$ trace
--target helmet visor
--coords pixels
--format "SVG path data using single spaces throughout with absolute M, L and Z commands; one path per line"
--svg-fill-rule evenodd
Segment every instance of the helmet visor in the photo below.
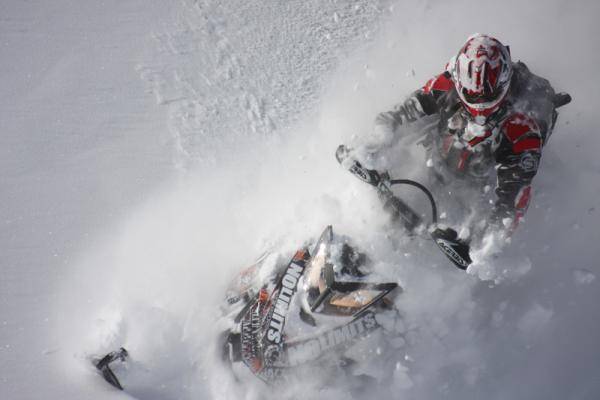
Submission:
M 470 104 L 482 104 L 495 102 L 497 100 L 502 96 L 503 91 L 501 87 L 499 87 L 494 90 L 485 90 L 482 92 L 477 92 L 469 90 L 465 88 L 462 89 L 462 94 L 466 102 Z

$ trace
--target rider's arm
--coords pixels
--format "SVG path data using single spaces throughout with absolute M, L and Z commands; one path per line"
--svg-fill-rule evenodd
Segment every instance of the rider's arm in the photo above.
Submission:
M 349 147 L 342 145 L 338 150 L 338 154 L 342 151 L 351 158 L 361 160 L 372 167 L 377 167 L 368 160 L 376 158 L 381 150 L 393 146 L 402 136 L 400 127 L 408 124 L 426 116 L 436 114 L 438 110 L 438 99 L 453 88 L 453 84 L 447 71 L 429 80 L 423 87 L 415 91 L 404 101 L 396 105 L 390 110 L 378 114 L 375 120 L 375 126 L 372 134 L 360 138 Z
M 524 116 L 515 116 L 507 121 L 503 128 L 504 138 L 496 157 L 497 163 L 497 185 L 495 191 L 497 198 L 492 212 L 491 223 L 512 233 L 527 210 L 531 196 L 531 182 L 537 171 L 541 156 L 542 141 L 539 129 L 534 121 Z
M 398 127 L 415 121 L 427 115 L 431 115 L 437 111 L 437 109 L 432 109 L 431 105 L 432 101 L 428 101 L 431 95 L 422 94 L 422 89 L 419 89 L 411 94 L 406 100 L 395 105 L 392 110 L 386 111 L 378 114 L 375 120 L 375 126 L 381 128 L 388 129 L 392 132 L 395 132 Z M 424 110 L 423 104 L 425 104 L 425 108 Z
M 377 115 L 375 122 L 376 127 L 387 129 L 391 132 L 396 132 L 397 127 L 416 121 L 425 116 L 436 114 L 438 111 L 438 106 L 437 102 L 440 97 L 454 86 L 447 71 L 433 78 L 429 81 L 421 88 L 412 93 L 406 100 L 394 106 L 392 110 L 381 113 Z

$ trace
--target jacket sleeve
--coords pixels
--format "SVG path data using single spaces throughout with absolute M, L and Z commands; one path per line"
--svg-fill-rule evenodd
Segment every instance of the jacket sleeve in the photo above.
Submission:
M 375 122 L 376 127 L 387 129 L 394 133 L 398 127 L 404 125 L 414 122 L 425 116 L 432 115 L 438 112 L 438 106 L 437 101 L 442 95 L 450 90 L 453 86 L 448 72 L 445 72 L 433 78 L 429 81 L 421 88 L 412 93 L 406 100 L 394 106 L 392 110 L 381 113 L 377 115 Z
M 398 127 L 416 121 L 425 116 L 434 113 L 427 114 L 423 106 L 422 99 L 427 100 L 427 95 L 422 94 L 420 89 L 411 94 L 406 100 L 395 105 L 392 110 L 379 113 L 375 120 L 375 125 L 389 130 L 395 132 Z
M 522 115 L 510 118 L 503 127 L 504 141 L 496 158 L 497 162 L 497 185 L 495 191 L 497 198 L 492 213 L 491 220 L 492 224 L 505 228 L 510 232 L 514 231 L 525 214 L 532 194 L 531 183 L 537 171 L 541 157 L 541 149 L 542 143 L 540 131 L 536 123 L 531 119 Z
M 421 88 L 412 93 L 406 100 L 394 106 L 391 110 L 383 112 L 377 115 L 374 128 L 371 134 L 358 137 L 352 145 L 347 147 L 343 145 L 338 149 L 338 156 L 343 153 L 345 158 L 361 160 L 365 167 L 377 169 L 386 167 L 379 164 L 381 151 L 388 149 L 392 146 L 403 136 L 399 127 L 408 124 L 426 116 L 436 114 L 438 110 L 438 101 L 442 95 L 450 90 L 454 86 L 447 71 L 430 80 Z

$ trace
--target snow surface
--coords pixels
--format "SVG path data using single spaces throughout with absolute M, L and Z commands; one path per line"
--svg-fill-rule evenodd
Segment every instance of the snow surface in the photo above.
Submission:
M 221 369 L 213 367 L 215 310 L 230 275 L 270 245 L 289 251 L 330 223 L 337 231 L 351 236 L 378 257 L 382 271 L 395 275 L 406 291 L 398 300 L 407 328 L 405 352 L 397 361 L 390 389 L 396 398 L 503 399 L 596 399 L 600 394 L 600 292 L 597 286 L 600 171 L 597 113 L 598 2 L 586 1 L 493 2 L 292 0 L 284 2 L 187 0 L 173 3 L 139 0 L 6 2 L 0 3 L 0 141 L 0 223 L 0 399 L 88 399 L 262 398 L 271 396 L 255 381 L 236 387 Z M 535 180 L 536 194 L 525 224 L 502 254 L 463 273 L 450 267 L 427 243 L 417 245 L 400 237 L 387 223 L 373 193 L 338 167 L 332 155 L 338 144 L 371 131 L 373 117 L 439 72 L 467 36 L 476 31 L 494 34 L 511 46 L 512 56 L 572 95 L 574 102 L 563 109 Z M 134 362 L 149 368 L 124 394 L 112 389 L 91 368 L 89 357 L 125 344 Z M 316 393 L 311 387 L 286 389 L 307 398 L 343 398 L 346 394 L 337 386 Z

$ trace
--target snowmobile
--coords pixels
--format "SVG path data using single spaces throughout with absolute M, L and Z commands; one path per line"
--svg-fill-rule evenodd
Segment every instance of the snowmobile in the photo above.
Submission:
M 257 263 L 241 273 L 229 288 L 224 315 L 232 321 L 222 336 L 223 359 L 235 370 L 241 363 L 242 370 L 248 370 L 267 383 L 286 381 L 290 375 L 298 376 L 316 366 L 320 370 L 339 370 L 348 376 L 357 363 L 366 361 L 363 353 L 357 361 L 350 356 L 354 346 L 380 332 L 385 337 L 375 347 L 401 333 L 391 329 L 401 318 L 393 300 L 403 291 L 397 282 L 383 282 L 373 279 L 375 274 L 369 268 L 368 256 L 357 249 L 349 238 L 334 234 L 332 227 L 328 225 L 312 248 L 306 246 L 298 250 L 287 264 L 278 268 L 266 279 L 261 280 L 266 257 L 259 259 Z M 460 240 L 455 229 L 437 227 L 437 207 L 431 192 L 418 182 L 406 179 L 392 179 L 388 176 L 365 168 L 357 161 L 352 161 L 350 172 L 363 181 L 375 187 L 384 208 L 410 235 L 429 235 L 441 250 L 456 267 L 465 270 L 471 262 L 468 243 Z M 392 191 L 393 185 L 410 185 L 421 190 L 429 198 L 432 215 L 430 224 Z M 360 382 L 369 381 L 369 375 L 358 375 Z M 344 161 L 338 153 L 338 161 Z
M 401 319 L 393 299 L 403 291 L 397 282 L 381 282 L 368 268 L 368 257 L 354 246 L 349 238 L 335 234 L 329 225 L 311 247 L 310 243 L 297 251 L 288 263 L 271 264 L 268 252 L 238 275 L 227 291 L 220 322 L 224 327 L 220 336 L 221 357 L 236 375 L 248 372 L 270 384 L 284 381 L 320 365 L 320 371 L 340 370 L 352 374 L 357 364 L 365 363 L 365 357 L 352 358 L 351 353 L 358 344 L 382 333 L 388 337 L 398 334 L 388 329 Z M 390 213 L 392 220 L 402 226 L 409 235 L 432 240 L 453 265 L 465 271 L 471 263 L 469 243 L 459 237 L 456 230 L 438 225 L 437 205 L 431 192 L 420 183 L 407 179 L 392 179 L 388 174 L 365 168 L 358 161 L 349 158 L 342 145 L 336 153 L 337 160 L 357 178 L 375 187 L 384 209 Z M 431 208 L 430 223 L 391 190 L 394 185 L 410 185 L 422 191 L 428 198 Z M 122 348 L 95 360 L 94 364 L 108 383 L 122 390 L 121 382 L 111 368 L 111 364 L 127 362 L 128 352 Z M 569 103 L 571 99 L 567 93 L 558 93 L 553 99 L 555 109 Z M 370 376 L 357 375 L 359 384 Z M 555 110 L 552 117 L 552 128 L 556 120 L 557 114 Z
M 251 266 L 239 273 L 227 290 L 219 323 L 223 329 L 219 339 L 222 359 L 237 379 L 249 373 L 269 384 L 276 384 L 312 371 L 316 367 L 323 371 L 352 374 L 358 364 L 365 362 L 364 354 L 357 358 L 350 356 L 359 343 L 378 340 L 373 346 L 381 347 L 380 335 L 391 343 L 399 333 L 390 328 L 401 324 L 400 314 L 394 305 L 394 299 L 403 291 L 398 283 L 380 280 L 370 267 L 370 257 L 358 249 L 348 237 L 335 234 L 332 227 L 328 225 L 317 240 L 298 249 L 288 262 L 275 262 L 272 254 L 266 253 Z M 466 269 L 470 263 L 468 244 L 458 239 L 456 231 L 437 227 L 437 208 L 433 197 L 427 188 L 417 182 L 405 179 L 392 180 L 387 175 L 363 168 L 359 162 L 354 160 L 349 172 L 375 187 L 384 207 L 399 224 L 411 235 L 429 234 L 452 263 L 461 269 Z M 424 222 L 425 218 L 392 192 L 392 185 L 412 185 L 427 195 L 431 205 L 432 216 L 430 225 Z M 128 352 L 122 348 L 93 361 L 107 382 L 119 389 L 124 389 L 110 365 L 127 362 Z M 370 379 L 369 375 L 357 374 L 359 382 Z M 338 161 L 344 161 L 338 153 Z
M 268 383 L 285 381 L 291 376 L 290 371 L 294 370 L 295 376 L 317 365 L 338 368 L 348 368 L 355 362 L 343 354 L 358 341 L 369 337 L 383 328 L 382 321 L 391 322 L 400 317 L 394 306 L 394 299 L 402 290 L 397 282 L 383 282 L 373 279 L 374 274 L 369 269 L 369 258 L 355 247 L 347 237 L 334 234 L 332 227 L 328 225 L 312 248 L 306 246 L 298 250 L 287 264 L 277 266 L 266 281 L 259 279 L 268 268 L 266 256 L 240 274 L 228 291 L 224 316 L 231 322 L 222 335 L 223 360 L 239 375 L 239 366 L 250 371 L 259 378 Z
M 265 253 L 249 267 L 241 271 L 228 287 L 217 324 L 222 331 L 218 339 L 221 359 L 237 381 L 251 374 L 269 384 L 283 383 L 293 375 L 310 372 L 310 368 L 319 365 L 323 371 L 336 370 L 345 374 L 354 369 L 356 362 L 347 353 L 358 341 L 379 340 L 378 334 L 394 325 L 401 318 L 394 306 L 394 298 L 403 291 L 397 282 L 382 282 L 370 268 L 371 259 L 356 248 L 348 237 L 334 233 L 332 226 L 327 226 L 315 243 L 310 243 L 297 250 L 288 262 L 282 263 L 284 259 L 274 253 Z M 118 373 L 126 370 L 129 355 L 126 349 L 121 348 L 93 361 L 105 380 L 116 388 L 125 390 Z M 369 379 L 360 375 L 359 379 Z

